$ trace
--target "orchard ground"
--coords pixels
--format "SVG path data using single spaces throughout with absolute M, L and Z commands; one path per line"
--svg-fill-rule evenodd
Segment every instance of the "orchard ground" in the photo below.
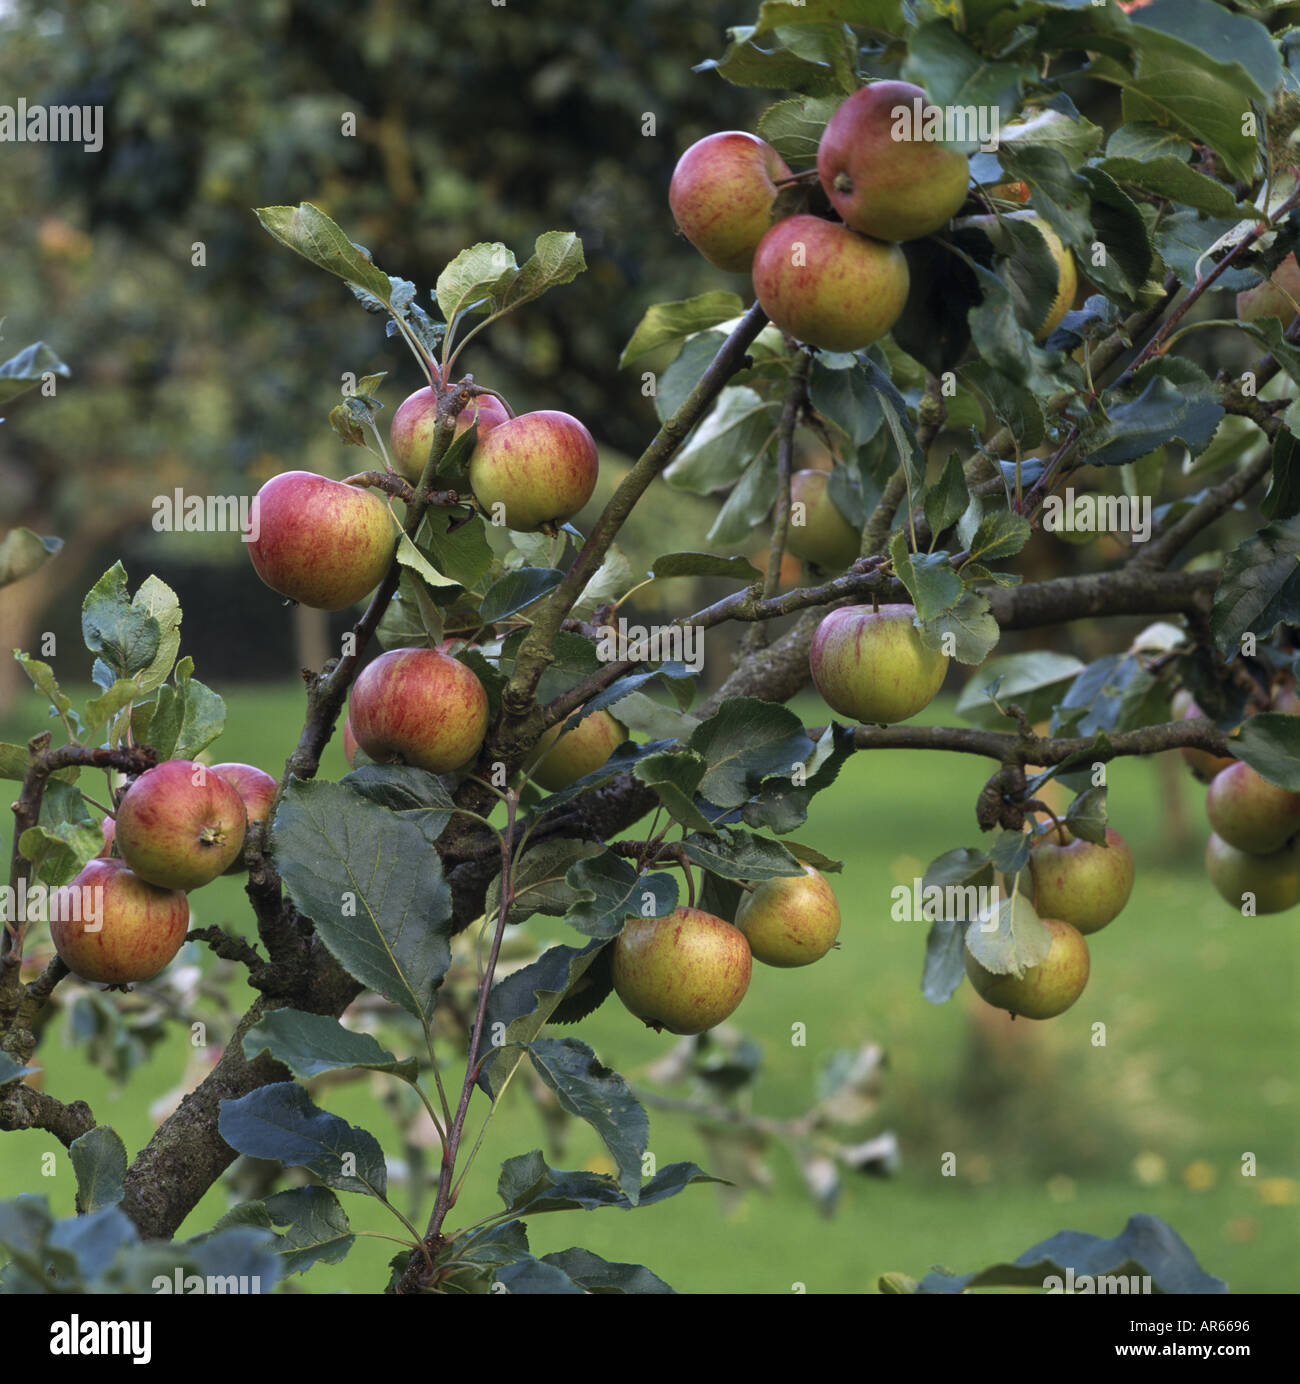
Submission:
M 1300 965 L 1295 948 L 1300 912 L 1242 921 L 1217 898 L 1203 873 L 1204 793 L 1181 768 L 1176 781 L 1192 831 L 1184 851 L 1169 848 L 1164 780 L 1154 763 L 1126 759 L 1111 769 L 1110 819 L 1132 845 L 1138 868 L 1133 896 L 1120 918 L 1090 940 L 1093 975 L 1080 1003 L 1051 1023 L 1016 1021 L 977 1003 L 967 983 L 949 1005 L 933 1007 L 919 992 L 925 925 L 890 921 L 890 887 L 908 885 L 941 850 L 980 843 L 970 806 L 990 767 L 974 756 L 875 752 L 855 758 L 814 806 L 813 827 L 798 833 L 847 863 L 834 881 L 843 914 L 840 949 L 804 971 L 755 967 L 750 991 L 731 1022 L 761 1045 L 764 1065 L 753 1094 L 756 1114 L 794 1117 L 814 1101 L 816 1076 L 829 1054 L 875 1039 L 888 1051 L 881 1106 L 862 1135 L 893 1129 L 903 1157 L 897 1176 L 848 1182 L 835 1217 L 820 1217 L 783 1147 L 770 1145 L 771 1192 L 748 1190 L 729 1207 L 716 1187 L 704 1185 L 634 1216 L 534 1217 L 528 1228 L 537 1255 L 580 1242 L 608 1259 L 643 1262 L 681 1292 L 874 1291 L 878 1274 L 896 1269 L 919 1277 L 934 1263 L 962 1272 L 1011 1257 L 1063 1227 L 1114 1236 L 1136 1210 L 1172 1223 L 1205 1267 L 1236 1291 L 1293 1292 L 1300 1288 L 1295 1249 L 1300 1239 Z M 89 1101 L 102 1122 L 115 1126 L 133 1157 L 152 1132 L 148 1105 L 176 1085 L 191 1054 L 187 1030 L 175 1025 L 115 1098 L 108 1078 L 78 1051 L 47 1041 L 39 1051 L 52 1090 Z M 301 718 L 301 688 L 224 689 L 230 714 L 216 754 L 278 771 Z M 492 1125 L 449 1225 L 462 1226 L 500 1209 L 493 1187 L 501 1158 L 548 1145 L 536 1108 L 517 1082 Z M 75 1209 L 72 1165 L 49 1134 L 27 1131 L 0 1142 L 0 1184 L 43 1191 L 61 1216 Z M 646 1067 L 685 1040 L 654 1036 L 611 999 L 581 1030 L 601 1059 L 646 1089 Z M 384 1282 L 392 1241 L 363 1238 L 339 1267 L 318 1266 L 290 1290 L 373 1292 Z M 375 1130 L 391 1159 L 402 1151 L 376 1079 L 318 1089 L 323 1108 Z M 718 1160 L 685 1116 L 651 1108 L 651 1149 L 660 1165 L 685 1158 L 718 1172 Z M 229 877 L 192 895 L 193 924 L 252 931 L 241 880 Z M 604 1150 L 587 1125 L 572 1121 L 553 1165 L 606 1167 Z M 354 1229 L 392 1231 L 391 1217 L 367 1198 L 342 1197 Z M 227 1193 L 219 1183 L 188 1217 L 181 1236 L 207 1227 L 226 1210 Z M 44 725 L 34 694 L 21 716 L 0 724 L 0 740 L 21 741 Z M 575 942 L 558 920 L 535 918 L 525 926 L 539 939 Z M 946 696 L 917 717 L 919 723 L 958 723 Z M 347 772 L 337 734 L 321 763 L 326 778 Z M 820 700 L 808 695 L 791 705 L 811 725 L 826 720 Z M 791 1045 L 791 1026 L 807 1023 L 807 1046 Z M 468 1128 L 476 1134 L 485 1104 L 476 1096 Z M 1106 1046 L 1092 1046 L 1093 1023 L 1107 1024 Z M 45 1154 L 54 1153 L 54 1177 L 37 1178 Z M 1244 1153 L 1256 1155 L 1256 1176 L 1241 1176 Z M 944 1154 L 955 1154 L 955 1177 L 942 1176 Z M 394 1203 L 408 1210 L 405 1186 L 395 1186 Z M 658 1088 L 680 1099 L 686 1087 Z

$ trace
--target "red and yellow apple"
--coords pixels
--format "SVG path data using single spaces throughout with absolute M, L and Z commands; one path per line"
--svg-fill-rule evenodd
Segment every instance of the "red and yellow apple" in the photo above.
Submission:
M 755 959 L 768 965 L 781 968 L 799 967 L 817 961 L 835 945 L 840 927 L 840 914 L 835 894 L 826 878 L 812 866 L 804 865 L 804 874 L 767 880 L 745 895 L 736 914 L 735 925 L 745 935 Z
M 473 493 L 490 520 L 522 533 L 568 522 L 584 507 L 594 491 L 598 472 L 598 453 L 592 436 L 583 424 L 567 413 L 545 410 L 520 415 L 495 427 L 479 440 L 469 461 L 468 474 Z
M 87 981 L 117 985 L 146 980 L 159 973 L 175 956 L 186 938 L 190 912 L 184 891 L 157 887 L 139 878 L 122 859 L 91 859 L 71 883 L 56 890 L 51 906 L 51 936 L 58 955 L 73 973 Z
M 198 888 L 219 876 L 241 857 L 248 822 L 241 794 L 230 782 L 199 762 L 171 759 L 148 770 L 133 782 L 117 806 L 115 842 L 119 855 L 136 875 L 159 888 L 189 890 Z
M 431 449 L 436 422 L 436 395 L 430 386 L 412 393 L 395 411 L 390 428 L 390 454 L 395 469 L 414 485 L 420 480 Z M 494 394 L 480 394 L 474 396 L 457 416 L 453 437 L 458 436 L 476 422 L 479 438 L 511 417 L 505 406 Z
M 947 654 L 926 648 L 913 622 L 916 610 L 908 604 L 887 604 L 875 609 L 865 606 L 839 607 L 824 618 L 814 634 L 810 650 L 810 667 L 813 681 L 824 700 L 834 710 L 860 723 L 891 724 L 908 719 L 924 708 L 940 690 L 948 667 Z
M 552 792 L 559 790 L 603 765 L 615 748 L 627 739 L 625 730 L 608 711 L 599 710 L 585 717 L 573 730 L 564 731 L 562 723 L 549 728 L 538 741 L 535 751 L 535 761 L 528 773 L 540 787 Z

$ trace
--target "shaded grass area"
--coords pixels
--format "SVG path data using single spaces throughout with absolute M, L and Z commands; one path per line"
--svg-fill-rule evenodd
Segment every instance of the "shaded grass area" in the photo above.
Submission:
M 862 1132 L 895 1131 L 903 1161 L 895 1178 L 850 1178 L 831 1219 L 817 1214 L 796 1165 L 778 1144 L 762 1152 L 772 1186 L 729 1196 L 703 1185 L 650 1209 L 536 1216 L 528 1229 L 536 1254 L 580 1244 L 614 1260 L 643 1262 L 681 1291 L 868 1291 L 890 1269 L 919 1276 L 936 1263 L 961 1272 L 1013 1256 L 1064 1226 L 1113 1236 L 1135 1210 L 1165 1217 L 1191 1245 L 1203 1267 L 1243 1291 L 1295 1291 L 1300 1167 L 1296 934 L 1300 913 L 1242 920 L 1218 900 L 1203 875 L 1201 789 L 1179 777 L 1194 841 L 1184 853 L 1170 853 L 1166 788 L 1153 763 L 1113 765 L 1109 810 L 1139 862 L 1135 893 L 1122 917 L 1092 940 L 1091 983 L 1074 1008 L 1049 1023 L 1014 1022 L 976 1001 L 965 984 L 947 1006 L 931 1006 L 919 992 L 925 925 L 890 920 L 891 886 L 910 883 L 941 851 L 979 843 L 973 801 L 991 766 L 969 756 L 879 752 L 854 758 L 794 836 L 846 862 L 836 884 L 844 916 L 840 949 L 802 972 L 759 968 L 734 1022 L 760 1046 L 764 1062 L 751 1107 L 763 1116 L 795 1117 L 813 1102 L 818 1072 L 832 1054 L 876 1039 L 888 1051 L 881 1104 Z M 51 1093 L 86 1100 L 135 1152 L 151 1133 L 150 1103 L 178 1084 L 195 1057 L 188 1030 L 175 1025 L 120 1092 L 63 1041 L 60 1017 L 39 1052 Z M 522 1078 L 508 1091 L 448 1225 L 463 1226 L 497 1210 L 496 1169 L 503 1159 L 539 1146 L 562 1166 L 608 1167 L 602 1146 L 587 1126 L 570 1124 L 556 1153 Z M 227 689 L 228 729 L 214 752 L 278 772 L 295 739 L 303 700 L 299 689 Z M 63 1214 L 73 1209 L 72 1167 L 50 1136 L 33 1132 L 0 1138 L 0 1181 L 8 1193 L 44 1191 Z M 645 1031 L 613 1000 L 572 1032 L 636 1084 L 679 1040 Z M 374 1291 L 383 1285 L 394 1244 L 362 1238 L 343 1262 L 293 1282 L 305 1291 Z M 392 1158 L 402 1153 L 378 1078 L 317 1091 L 319 1104 L 375 1132 Z M 690 1117 L 652 1110 L 650 1150 L 659 1166 L 686 1158 L 710 1170 L 719 1159 Z M 222 879 L 192 897 L 196 921 L 252 931 L 239 880 Z M 376 1203 L 344 1195 L 354 1228 L 400 1235 L 400 1225 Z M 185 1234 L 208 1228 L 230 1202 L 218 1186 L 188 1220 Z M 575 940 L 553 919 L 526 924 L 539 939 Z M 26 712 L 0 736 L 17 740 L 39 726 L 39 712 Z M 345 768 L 337 738 L 327 749 L 323 773 L 337 777 Z M 938 704 L 921 720 L 952 722 L 951 705 Z M 825 719 L 819 702 L 808 701 L 807 720 Z M 394 1186 L 394 1201 L 408 1210 L 407 1188 Z M 469 1128 L 476 1132 L 483 1105 L 476 1097 Z

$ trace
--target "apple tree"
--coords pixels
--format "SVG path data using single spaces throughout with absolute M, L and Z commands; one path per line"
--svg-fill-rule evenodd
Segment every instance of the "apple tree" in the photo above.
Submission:
M 269 593 L 359 615 L 335 658 L 308 676 L 302 729 L 273 788 L 206 762 L 223 729 L 224 703 L 181 649 L 181 610 L 165 584 L 112 567 L 85 597 L 82 622 L 96 694 L 76 707 L 43 661 L 17 655 L 65 733 L 0 748 L 0 771 L 20 783 L 9 895 L 67 908 L 105 879 L 94 957 L 74 925 L 58 923 L 50 956 L 37 915 L 7 917 L 0 975 L 0 1127 L 46 1130 L 70 1151 L 95 1251 L 30 1199 L 0 1215 L 11 1289 L 144 1289 L 181 1222 L 240 1154 L 314 1179 L 245 1196 L 210 1232 L 165 1251 L 196 1272 L 257 1273 L 266 1284 L 349 1250 L 348 1196 L 376 1197 L 396 1218 L 390 1292 L 661 1291 L 654 1273 L 577 1249 L 535 1257 L 527 1222 L 553 1209 L 647 1206 L 717 1179 L 694 1163 L 649 1166 L 645 1106 L 570 1027 L 610 1001 L 657 1030 L 695 1036 L 737 1017 L 755 966 L 832 965 L 840 863 L 817 849 L 818 795 L 877 748 L 959 751 L 989 762 L 970 840 L 945 843 L 924 876 L 940 896 L 916 967 L 925 998 L 943 1003 L 963 981 L 1022 1023 L 1054 1019 L 1103 978 L 1104 935 L 1133 886 L 1133 856 L 1107 818 L 1106 767 L 1118 758 L 1184 751 L 1211 783 L 1209 879 L 1244 917 L 1300 905 L 1300 725 L 1294 718 L 1300 339 L 1292 274 L 1300 219 L 1300 44 L 1206 0 L 1119 6 L 1044 0 L 911 6 L 896 0 L 769 0 L 704 69 L 774 96 L 754 131 L 720 131 L 684 152 L 661 212 L 710 263 L 752 280 L 650 308 L 621 355 L 660 424 L 599 515 L 579 527 L 599 460 L 589 427 L 560 409 L 521 414 L 462 363 L 474 339 L 584 272 L 579 236 L 548 231 L 521 264 L 504 243 L 474 243 L 449 261 L 430 290 L 379 267 L 384 258 L 311 204 L 259 208 L 268 255 L 285 249 L 340 281 L 339 312 L 358 307 L 413 353 L 426 385 L 401 401 L 363 363 L 329 421 L 356 461 L 345 481 L 288 471 L 263 487 L 247 550 Z M 128 984 L 155 974 L 159 928 L 174 955 L 185 894 L 227 868 L 245 869 L 257 941 L 209 925 L 189 934 L 257 990 L 199 1083 L 134 1159 L 85 1102 L 27 1082 L 46 1015 L 71 977 Z M 468 1122 L 525 1073 L 604 1141 L 612 1172 L 564 1170 L 523 1149 L 499 1171 L 500 1214 L 459 1227 L 455 1201 L 474 1157 Z M 1168 1226 L 1138 1215 L 1114 1242 L 1065 1233 L 982 1273 L 885 1280 L 883 1290 L 941 1292 L 1136 1262 L 1163 1287 L 1219 1291 Z M 346 1071 L 381 1073 L 429 1117 L 441 1148 L 419 1224 L 392 1202 L 379 1140 L 316 1103 L 303 1082 Z M 719 497 L 707 552 L 665 550 L 648 571 L 632 570 L 616 541 L 652 486 Z M 1139 615 L 1148 628 L 1093 660 L 999 649 L 1004 634 Z M 648 632 L 628 624 L 638 587 L 686 577 L 724 582 L 725 594 Z M 1060 558 L 1064 573 L 1036 573 L 1033 547 L 1045 534 L 1089 542 L 1119 531 L 1102 562 Z M 734 667 L 713 691 L 698 688 L 691 648 L 740 628 Z M 30 570 L 57 545 L 16 530 L 0 550 L 0 580 Z M 960 669 L 962 726 L 910 724 Z M 536 915 L 561 919 L 572 935 L 507 967 Z M 337 783 L 319 776 L 322 750 L 338 733 L 354 767 Z M 786 705 L 811 679 L 827 710 L 809 725 Z M 728 551 L 771 520 L 764 568 Z M 1194 459 L 1200 490 L 1178 484 L 1174 453 Z M 825 468 L 795 465 L 805 438 L 824 449 Z M 32 379 L 37 349 L 1 373 Z M 807 564 L 793 587 L 781 575 L 788 554 Z M 1254 506 L 1249 533 L 1231 533 L 1240 504 Z M 991 907 L 958 906 L 987 888 Z

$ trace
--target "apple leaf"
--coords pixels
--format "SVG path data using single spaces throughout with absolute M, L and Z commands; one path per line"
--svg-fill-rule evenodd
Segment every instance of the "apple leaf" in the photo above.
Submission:
M 727 828 L 704 837 L 695 832 L 683 841 L 684 852 L 696 864 L 724 878 L 753 882 L 803 875 L 803 867 L 784 846 L 751 832 Z
M 1017 892 L 999 902 L 995 911 L 968 923 L 965 933 L 965 945 L 970 954 L 987 970 L 996 974 L 1023 975 L 1025 970 L 1042 962 L 1050 950 L 1052 937 L 1023 893 Z
M 1106 846 L 1107 811 L 1106 807 L 1107 791 L 1105 787 L 1093 787 L 1079 794 L 1070 802 L 1064 819 L 1072 835 L 1092 843 Z
M 438 571 L 417 547 L 406 533 L 402 532 L 399 537 L 396 555 L 398 563 L 414 572 L 429 586 L 435 588 L 460 585 L 456 581 Z
M 310 1185 L 290 1188 L 267 1197 L 262 1205 L 271 1224 L 288 1227 L 277 1242 L 276 1249 L 282 1259 L 284 1274 L 300 1273 L 317 1263 L 336 1264 L 346 1256 L 355 1241 L 346 1212 L 334 1193 L 325 1187 Z
M 631 1093 L 623 1076 L 601 1064 L 588 1044 L 571 1038 L 537 1038 L 527 1046 L 532 1067 L 541 1080 L 554 1091 L 564 1111 L 585 1121 L 599 1136 L 617 1167 L 617 1183 L 634 1206 L 640 1196 L 642 1163 L 648 1140 L 649 1122 L 645 1109 Z
M 924 998 L 935 1004 L 945 1003 L 957 989 L 965 974 L 964 961 L 966 923 L 947 919 L 935 919 L 931 924 L 927 937 L 921 988 Z
M 489 1050 L 490 1054 L 480 1067 L 476 1083 L 491 1100 L 498 1099 L 525 1054 L 527 1046 L 539 1034 L 562 1000 L 596 963 L 608 939 L 597 939 L 580 948 L 561 945 L 550 947 L 538 959 L 498 981 L 489 992 L 479 1056 Z
M 446 322 L 451 323 L 457 315 L 479 308 L 490 308 L 492 298 L 517 279 L 519 271 L 514 255 L 504 243 L 480 242 L 461 251 L 442 271 L 435 286 L 437 300 Z
M 929 1294 L 961 1294 L 973 1288 L 1036 1288 L 1064 1292 L 1068 1277 L 1077 1284 L 1082 1277 L 1100 1293 L 1096 1280 L 1110 1280 L 1112 1292 L 1141 1291 L 1131 1280 L 1151 1278 L 1150 1290 L 1163 1294 L 1226 1294 L 1229 1285 L 1203 1271 L 1186 1244 L 1166 1222 L 1147 1214 L 1132 1215 L 1120 1236 L 1110 1239 L 1079 1231 L 1062 1231 L 1028 1250 L 1012 1263 L 1002 1263 L 963 1276 L 935 1270 L 927 1274 L 914 1291 Z
M 49 560 L 60 552 L 64 545 L 63 540 L 55 537 L 42 538 L 31 530 L 19 527 L 13 529 L 0 540 L 0 587 L 22 580 L 36 572 Z
M 272 835 L 274 862 L 297 909 L 314 922 L 317 934 L 347 972 L 424 1023 L 429 1021 L 439 986 L 450 962 L 451 895 L 443 876 L 440 859 L 418 826 L 340 784 L 292 779 L 276 813 Z
M 303 1087 L 292 1081 L 265 1085 L 236 1100 L 221 1100 L 217 1130 L 229 1146 L 244 1155 L 307 1168 L 328 1187 L 383 1198 L 387 1188 L 387 1173 L 383 1150 L 372 1134 L 316 1107 Z
M 639 874 L 632 865 L 609 850 L 594 857 L 580 861 L 570 869 L 565 879 L 578 897 L 565 914 L 565 921 L 588 937 L 610 938 L 618 936 L 629 917 L 664 917 L 678 906 L 679 893 L 676 879 L 667 873 Z
M 1023 449 L 1037 448 L 1046 437 L 1046 425 L 1040 401 L 1033 392 L 980 360 L 965 364 L 959 372 L 964 382 L 973 390 L 996 419 L 1008 427 Z
M 681 753 L 659 753 L 642 759 L 634 768 L 634 776 L 654 789 L 664 807 L 675 820 L 691 830 L 713 834 L 716 830 L 694 803 L 693 798 L 708 766 L 703 757 L 690 751 Z
M 154 711 L 149 724 L 149 743 L 157 750 L 160 759 L 176 758 L 192 759 L 220 736 L 225 726 L 225 703 L 221 697 L 192 676 L 193 658 L 186 656 L 177 663 L 173 671 L 173 684 L 159 687 Z
M 1286 427 L 1280 427 L 1274 437 L 1271 460 L 1272 470 L 1269 490 L 1260 503 L 1261 515 L 1270 520 L 1283 520 L 1295 517 L 1300 511 L 1300 438 Z
M 124 1181 L 128 1164 L 127 1150 L 121 1138 L 111 1126 L 98 1125 L 74 1140 L 68 1148 L 77 1180 L 77 1211 L 82 1214 L 92 1213 L 120 1202 L 124 1194 Z
M 100 656 L 117 675 L 127 677 L 150 667 L 159 652 L 161 641 L 161 626 L 147 608 L 133 603 L 127 591 L 127 575 L 120 561 L 105 573 L 88 593 L 83 603 L 81 621 L 83 637 L 87 649 Z
M 1170 154 L 1145 158 L 1134 156 L 1115 157 L 1108 154 L 1096 167 L 1117 182 L 1218 217 L 1232 217 L 1236 207 L 1236 200 L 1228 187 L 1187 166 L 1186 157 Z
M 182 613 L 178 597 L 173 589 L 152 573 L 136 591 L 132 604 L 143 610 L 157 622 L 160 633 L 158 649 L 148 666 L 136 673 L 134 679 L 138 687 L 138 695 L 147 694 L 163 683 L 171 673 L 180 647 L 180 628 Z
M 785 707 L 751 698 L 729 698 L 713 716 L 700 723 L 692 733 L 688 747 L 702 756 L 709 766 L 700 789 L 709 802 L 723 808 L 738 807 L 760 789 L 763 780 L 770 775 L 788 775 L 807 763 L 815 748 L 798 717 Z
M 958 715 L 985 729 L 1007 724 L 997 705 L 1015 701 L 1025 711 L 1031 722 L 1047 716 L 1065 689 L 1060 685 L 1082 672 L 1084 665 L 1074 656 L 1047 650 L 1035 650 L 991 660 L 963 688 L 955 708 Z
M 563 916 L 575 902 L 578 893 L 566 880 L 569 869 L 579 862 L 602 854 L 605 848 L 599 843 L 568 838 L 559 838 L 539 843 L 517 860 L 513 872 L 514 895 L 508 922 L 519 923 L 538 913 L 550 916 Z M 488 919 L 495 920 L 500 906 L 500 874 L 489 883 L 483 909 Z
M 820 95 L 838 94 L 842 99 L 860 86 L 854 66 L 858 47 L 851 31 L 842 24 L 821 21 L 804 28 L 789 27 L 775 30 L 760 41 L 756 26 L 733 26 L 727 31 L 731 41 L 722 59 L 701 61 L 693 70 L 697 72 L 713 70 L 733 85 L 758 87 Z M 809 7 L 785 5 L 781 9 L 793 10 L 804 24 Z
M 1252 632 L 1261 643 L 1267 640 L 1280 623 L 1300 625 L 1300 567 L 1295 556 L 1300 550 L 1300 518 L 1271 523 L 1240 543 L 1224 562 L 1222 579 L 1216 589 L 1211 616 L 1211 629 L 1217 646 L 1225 655 L 1239 652 L 1243 636 Z
M 655 304 L 647 310 L 624 349 L 619 361 L 620 368 L 667 345 L 685 341 L 687 337 L 743 315 L 746 306 L 736 293 L 714 290 L 686 300 Z
M 51 703 L 61 716 L 71 712 L 72 702 L 62 691 L 49 664 L 33 659 L 27 654 L 15 651 L 14 656 L 34 685 Z
M 557 1268 L 583 1291 L 590 1294 L 674 1294 L 674 1289 L 644 1266 L 634 1264 L 608 1261 L 586 1249 L 575 1247 L 544 1255 L 539 1262 Z
M 305 202 L 295 206 L 276 206 L 255 209 L 255 214 L 267 232 L 286 246 L 316 265 L 373 295 L 387 308 L 391 306 L 395 281 L 374 264 L 368 251 L 352 242 L 337 224 L 311 203 Z
M 0 407 L 5 406 L 14 398 L 40 383 L 48 372 L 67 378 L 72 374 L 69 368 L 45 342 L 39 341 L 26 347 L 19 353 L 0 364 Z
M 651 566 L 650 573 L 655 579 L 688 576 L 706 576 L 734 578 L 747 584 L 762 580 L 763 574 L 749 559 L 741 555 L 727 556 L 695 552 L 679 552 L 661 556 L 655 559 Z
M 670 485 L 699 494 L 708 494 L 737 482 L 755 457 L 766 448 L 775 426 L 774 405 L 749 387 L 731 386 L 721 391 L 713 407 L 697 426 L 662 475 Z M 766 508 L 772 507 L 770 493 Z
M 441 834 L 454 812 L 454 801 L 439 779 L 426 771 L 408 766 L 368 764 L 359 766 L 342 779 L 341 783 L 366 798 L 391 810 L 399 817 L 415 822 L 431 844 Z
M 289 1068 L 295 1077 L 308 1079 L 329 1071 L 360 1069 L 390 1073 L 408 1082 L 415 1082 L 420 1066 L 416 1059 L 399 1060 L 383 1048 L 371 1034 L 348 1030 L 334 1017 L 286 1008 L 268 1011 L 243 1037 L 243 1054 L 250 1063 L 263 1051 Z
M 1182 357 L 1162 356 L 1148 362 L 1123 383 L 1104 390 L 1097 423 L 1083 430 L 1090 465 L 1122 465 L 1139 459 L 1154 449 L 1176 439 L 1183 442 L 1194 456 L 1206 449 L 1225 413 L 1212 380 L 1193 362 Z
M 1234 753 L 1269 782 L 1294 792 L 1300 792 L 1300 718 L 1288 713 L 1267 712 L 1248 717 L 1233 740 Z
M 768 107 L 759 117 L 754 131 L 770 144 L 787 161 L 797 163 L 813 163 L 816 159 L 821 137 L 827 123 L 842 102 L 842 97 L 837 94 L 832 96 L 805 96 L 781 100 Z
M 574 1209 L 588 1210 L 611 1206 L 623 1209 L 654 1204 L 673 1196 L 695 1183 L 723 1183 L 722 1179 L 709 1176 L 693 1163 L 681 1162 L 665 1166 L 640 1187 L 638 1197 L 634 1202 L 609 1174 L 578 1170 L 561 1170 L 548 1167 L 540 1150 L 506 1159 L 502 1164 L 497 1189 L 509 1215 L 535 1215 L 544 1212 Z
M 813 360 L 808 386 L 810 402 L 817 413 L 843 433 L 854 447 L 863 446 L 875 436 L 884 421 L 884 407 L 879 391 L 867 372 L 859 368 L 831 369 L 818 357 Z
M 750 827 L 768 827 L 779 835 L 793 830 L 804 823 L 811 798 L 834 782 L 842 766 L 855 751 L 854 731 L 850 728 L 832 722 L 823 732 L 808 760 L 787 776 L 775 775 L 765 778 L 757 793 L 743 807 L 743 819 Z M 785 848 L 807 863 L 818 863 L 800 854 L 794 843 L 784 842 Z
M 550 289 L 570 282 L 587 269 L 582 243 L 576 232 L 553 230 L 541 234 L 534 243 L 534 253 L 520 268 L 516 277 L 495 294 L 498 312 L 505 312 L 537 298 Z
M 508 572 L 489 589 L 480 606 L 480 616 L 485 624 L 492 624 L 529 606 L 559 585 L 565 574 L 559 569 L 523 567 Z

